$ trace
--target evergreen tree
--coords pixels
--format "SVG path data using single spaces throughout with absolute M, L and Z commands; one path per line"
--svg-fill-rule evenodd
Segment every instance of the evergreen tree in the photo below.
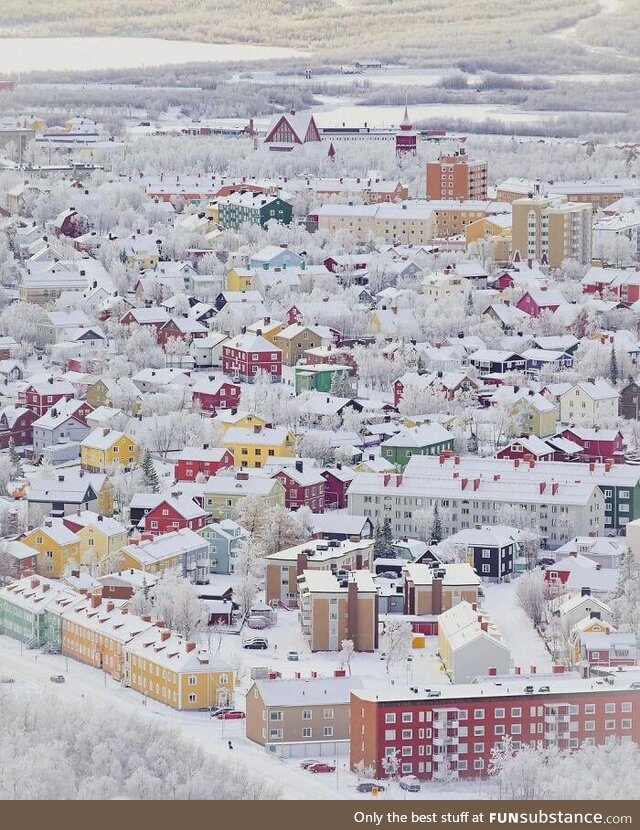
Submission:
M 439 512 L 437 502 L 434 508 L 433 520 L 433 524 L 431 530 L 431 539 L 432 543 L 439 544 L 442 540 L 443 534 L 442 524 Z
M 619 372 L 618 367 L 617 358 L 614 345 L 612 345 L 609 366 L 609 377 L 612 384 L 616 385 L 619 379 Z
M 140 466 L 143 473 L 144 481 L 145 486 L 149 488 L 152 493 L 158 493 L 160 489 L 160 484 L 149 449 L 145 449 L 141 461 Z
M 10 437 L 8 448 L 9 452 L 9 457 L 13 470 L 13 474 L 15 478 L 22 478 L 24 475 L 21 458 L 17 452 L 13 437 Z
M 383 543 L 381 531 L 381 527 L 379 521 L 376 521 L 374 531 L 374 538 L 373 553 L 374 559 L 383 556 Z
M 391 522 L 389 518 L 385 518 L 381 529 L 382 543 L 382 556 L 389 557 L 393 554 L 393 537 L 391 527 Z

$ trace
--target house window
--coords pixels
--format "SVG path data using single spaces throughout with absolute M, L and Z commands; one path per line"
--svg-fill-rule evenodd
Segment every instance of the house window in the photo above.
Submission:
M 403 712 L 402 715 L 402 722 L 405 723 L 411 723 L 413 719 L 413 716 L 411 712 Z
M 323 729 L 323 736 L 326 737 L 333 737 L 333 727 L 331 726 L 325 726 Z
M 396 722 L 396 714 L 394 713 L 386 713 L 385 716 L 385 723 L 390 724 L 395 724 Z
M 412 730 L 410 729 L 403 729 L 402 732 L 402 739 L 405 740 L 411 740 L 412 738 Z
M 304 721 L 305 720 L 311 720 L 312 718 L 312 711 L 310 710 L 303 710 L 302 716 Z
M 334 710 L 331 708 L 327 709 L 324 709 L 323 715 L 324 719 L 333 719 L 334 715 Z
M 190 693 L 188 696 L 188 700 L 190 703 L 194 703 L 197 702 L 197 695 L 194 693 Z
M 269 714 L 269 719 L 272 721 L 281 721 L 283 720 L 283 716 L 282 711 L 271 711 Z
M 305 738 L 311 738 L 312 736 L 312 728 L 310 727 L 304 727 L 302 730 L 302 737 Z
M 385 730 L 385 740 L 388 741 L 395 741 L 396 737 L 396 730 Z
M 191 675 L 188 679 L 188 685 L 196 685 L 197 680 L 196 677 L 197 676 Z

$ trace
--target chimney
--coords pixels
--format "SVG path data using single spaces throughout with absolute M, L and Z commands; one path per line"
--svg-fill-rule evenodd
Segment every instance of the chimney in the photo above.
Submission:
M 185 645 L 185 651 L 188 652 L 192 652 L 196 647 L 196 643 L 193 641 L 187 641 Z M 170 636 L 170 631 L 169 634 Z
M 106 605 L 106 611 L 110 613 L 111 612 L 114 610 L 114 604 L 112 601 L 108 601 Z
M 296 565 L 296 572 L 297 576 L 300 576 L 306 568 L 308 563 L 308 559 L 307 555 L 303 553 L 299 553 L 297 556 Z
M 171 635 L 171 631 L 169 629 L 165 629 L 160 632 L 160 638 L 161 642 L 163 642 L 169 639 Z M 188 642 L 186 645 L 186 650 L 188 651 L 192 650 L 188 648 Z
M 346 638 L 352 640 L 356 645 L 358 638 L 358 587 L 355 580 L 348 583 L 347 596 L 347 631 Z
M 442 578 L 438 577 L 433 579 L 432 584 L 432 606 L 431 613 L 434 615 L 438 615 L 442 613 L 443 607 L 443 587 Z
M 480 480 L 481 479 L 477 478 L 473 480 L 473 490 L 475 491 L 479 489 L 480 484 Z
M 540 482 L 539 485 L 539 493 L 542 494 L 544 493 L 547 485 L 546 486 L 546 482 Z
M 464 490 L 466 489 L 468 482 L 468 478 L 462 478 L 461 481 L 461 489 Z
M 531 665 L 530 668 L 530 674 L 532 674 L 532 675 L 537 673 L 537 668 L 535 665 Z
M 99 596 L 94 596 L 96 595 L 90 597 L 90 607 L 92 608 L 96 608 L 100 606 L 101 602 L 101 597 Z
M 556 495 L 558 493 L 559 487 L 559 483 L 555 482 L 554 482 L 552 484 L 552 495 Z
M 151 616 L 147 614 L 145 614 L 141 616 L 142 621 L 149 623 L 151 622 Z
M 41 589 L 43 593 L 49 590 L 51 586 L 49 583 L 43 583 Z
M 489 622 L 483 621 L 480 623 L 480 627 L 483 632 L 488 632 L 488 623 Z
M 521 675 L 521 667 L 516 665 L 514 668 L 515 675 Z
M 488 676 L 493 677 L 497 676 L 497 668 L 495 667 L 489 667 L 488 670 Z
M 160 619 L 153 624 L 157 627 L 161 629 L 166 627 L 166 625 L 164 621 Z
M 35 578 L 31 578 L 30 585 L 31 589 L 35 589 L 40 583 L 39 579 Z

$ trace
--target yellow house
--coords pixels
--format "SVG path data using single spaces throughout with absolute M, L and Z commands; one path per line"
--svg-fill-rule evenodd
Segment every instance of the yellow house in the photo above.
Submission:
M 461 302 L 465 302 L 467 295 L 473 291 L 473 286 L 470 280 L 445 269 L 443 272 L 436 272 L 425 277 L 422 282 L 422 293 L 434 302 L 452 298 L 458 298 Z
M 128 529 L 118 521 L 112 518 L 89 511 L 83 511 L 65 518 L 67 526 L 77 534 L 79 540 L 80 558 L 83 563 L 105 564 L 112 570 L 121 567 L 120 554 L 122 548 L 128 544 Z
M 246 291 L 251 289 L 254 275 L 253 271 L 236 267 L 233 267 L 227 274 L 226 285 L 227 291 Z
M 178 710 L 199 710 L 228 705 L 232 701 L 235 682 L 234 668 L 213 656 L 210 652 L 197 648 L 195 641 L 186 640 L 171 630 L 155 626 L 145 631 L 126 646 L 126 657 L 125 682 L 136 691 Z
M 256 414 L 245 411 L 236 411 L 235 413 L 231 410 L 220 410 L 213 420 L 216 425 L 221 427 L 225 431 L 231 428 L 253 429 L 257 426 L 264 427 L 267 421 Z
M 266 317 L 259 320 L 255 323 L 247 327 L 247 333 L 252 334 L 256 334 L 260 331 L 261 336 L 276 346 L 275 338 L 287 327 L 285 323 L 279 321 L 273 320 L 269 317 Z
M 26 535 L 21 541 L 26 545 L 37 551 L 37 574 L 53 578 L 60 578 L 67 565 L 72 562 L 80 563 L 80 542 L 77 534 L 68 528 L 60 518 L 48 518 L 39 526 Z
M 589 633 L 594 633 L 609 634 L 616 630 L 612 624 L 605 620 L 595 617 L 587 617 L 577 623 L 570 632 L 571 656 L 573 664 L 576 665 L 581 661 L 581 646 L 582 648 L 581 635 Z
M 510 214 L 499 214 L 499 215 L 483 217 L 468 224 L 465 230 L 465 242 L 467 246 L 476 241 L 487 240 L 491 243 L 493 260 L 500 261 L 509 259 L 512 251 L 512 219 Z
M 291 431 L 281 427 L 269 428 L 257 425 L 252 429 L 234 427 L 227 429 L 221 440 L 221 445 L 234 453 L 234 465 L 243 468 L 263 468 L 267 460 L 274 457 L 292 457 L 295 453 L 295 436 Z
M 557 410 L 553 403 L 540 394 L 536 393 L 532 395 L 522 396 L 511 404 L 508 409 L 510 415 L 520 420 L 520 431 L 528 435 L 533 434 L 540 438 L 544 438 L 554 434 L 556 430 Z
M 209 202 L 205 212 L 213 224 L 217 225 L 219 222 L 219 206 L 217 200 Z
M 117 464 L 127 470 L 131 469 L 136 462 L 138 455 L 138 448 L 134 440 L 126 434 L 107 428 L 97 428 L 84 438 L 80 445 L 81 453 L 81 468 L 90 472 L 106 472 Z

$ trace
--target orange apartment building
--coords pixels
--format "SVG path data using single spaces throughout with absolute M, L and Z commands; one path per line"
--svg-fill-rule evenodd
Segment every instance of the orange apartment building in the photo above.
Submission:
M 453 153 L 440 155 L 437 161 L 426 163 L 426 198 L 439 200 L 446 199 L 487 200 L 487 176 L 488 166 L 486 161 L 469 159 L 465 148 L 461 148 Z

